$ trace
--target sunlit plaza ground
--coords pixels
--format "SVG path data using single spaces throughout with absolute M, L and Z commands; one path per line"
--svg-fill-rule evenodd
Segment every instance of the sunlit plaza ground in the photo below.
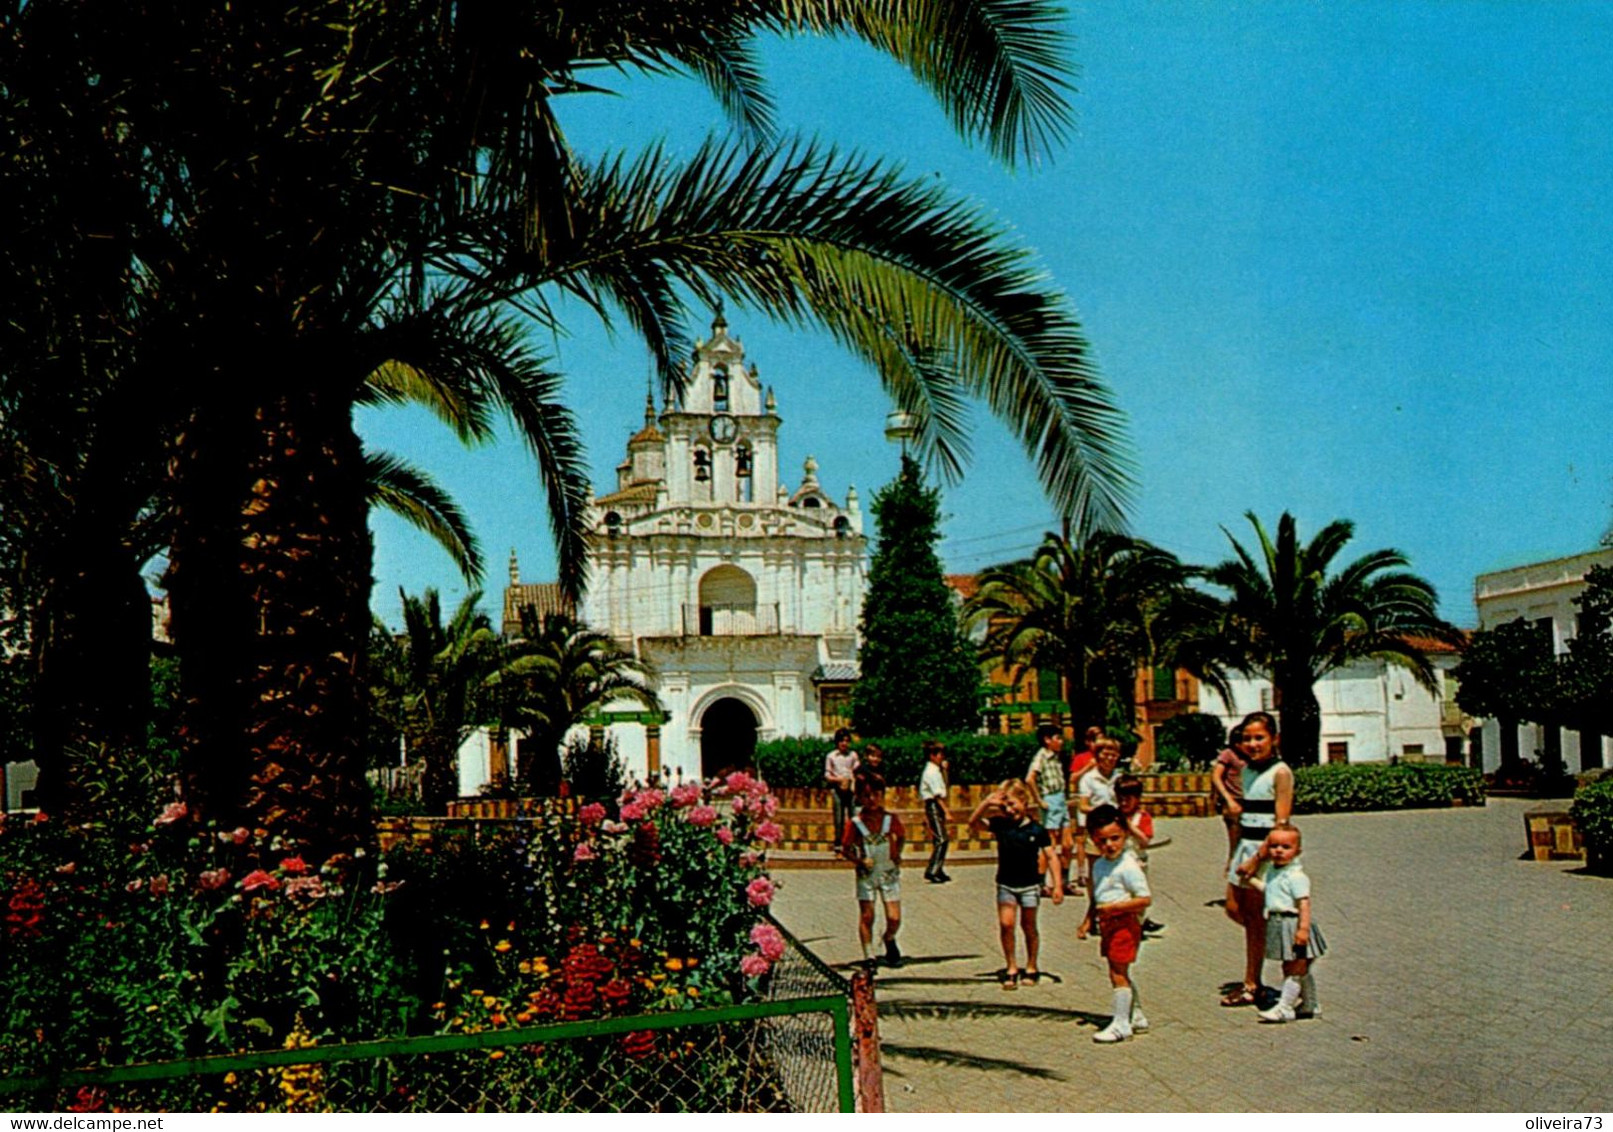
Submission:
M 903 967 L 879 972 L 878 988 L 887 1106 L 890 1111 L 1005 1110 L 1384 1110 L 1581 1111 L 1613 1108 L 1606 1052 L 1613 1047 L 1613 982 L 1605 959 L 1613 915 L 1613 881 L 1577 873 L 1575 865 L 1524 861 L 1524 811 L 1540 803 L 1494 798 L 1486 808 L 1302 817 L 1306 862 L 1330 952 L 1315 965 L 1324 1017 L 1285 1025 L 1260 1025 L 1253 1010 L 1220 1008 L 1217 988 L 1241 975 L 1241 936 L 1219 906 L 1224 829 L 1216 819 L 1161 819 L 1158 832 L 1172 841 L 1152 854 L 1153 916 L 1168 927 L 1147 945 L 1134 971 L 1153 1030 L 1119 1046 L 1097 1047 L 1090 1037 L 1107 1019 L 1109 993 L 1096 942 L 1075 940 L 1079 904 L 1044 910 L 1042 967 L 1058 977 L 1008 993 L 999 988 L 991 865 L 959 865 L 949 886 L 924 884 L 921 859 L 904 868 Z M 782 871 L 778 915 L 816 952 L 837 966 L 856 960 L 855 905 L 849 871 Z M 1134 1093 L 1100 1102 L 1091 1090 L 1094 1074 L 1110 1071 Z M 1296 1082 L 1295 1094 L 1270 1092 L 1273 1079 Z M 1268 964 L 1266 982 L 1281 981 L 1276 964 Z

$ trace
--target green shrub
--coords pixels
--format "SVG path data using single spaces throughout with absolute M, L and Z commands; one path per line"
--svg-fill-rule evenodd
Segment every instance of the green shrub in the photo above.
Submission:
M 1576 790 L 1570 811 L 1571 817 L 1583 837 L 1589 867 L 1605 871 L 1613 861 L 1613 776 L 1603 775 Z
M 1226 732 L 1219 718 L 1213 715 L 1192 712 L 1168 718 L 1156 729 L 1155 764 L 1160 771 L 1171 772 L 1190 769 L 1198 770 L 1209 767 L 1226 743 Z
M 1301 813 L 1317 813 L 1448 807 L 1453 804 L 1482 804 L 1484 797 L 1483 776 L 1473 768 L 1433 765 L 1405 764 L 1330 764 L 1296 769 L 1294 809 Z
M 1033 734 L 985 735 L 967 733 L 933 736 L 946 745 L 950 779 L 953 785 L 994 783 L 1008 777 L 1023 776 L 1039 744 Z M 831 739 L 815 737 L 792 737 L 758 743 L 755 755 L 757 771 L 773 787 L 823 787 L 824 759 L 833 745 Z M 922 736 L 903 736 L 869 740 L 883 749 L 886 780 L 894 786 L 916 784 L 923 768 Z

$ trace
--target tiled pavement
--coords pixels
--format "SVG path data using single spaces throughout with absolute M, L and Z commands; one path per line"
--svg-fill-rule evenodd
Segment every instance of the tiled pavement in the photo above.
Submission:
M 1316 888 L 1316 914 L 1332 950 L 1315 968 L 1325 1017 L 1283 1026 L 1258 1025 L 1252 1010 L 1219 1008 L 1217 986 L 1241 975 L 1241 936 L 1219 908 L 1223 826 L 1210 818 L 1161 820 L 1159 832 L 1173 841 L 1152 854 L 1153 918 L 1167 923 L 1166 934 L 1146 944 L 1135 973 L 1153 1030 L 1121 1046 L 1097 1047 L 1089 1037 L 1107 1018 L 1109 992 L 1096 942 L 1074 940 L 1080 912 L 1074 901 L 1043 911 L 1043 967 L 1063 980 L 1004 993 L 992 975 L 999 967 L 990 866 L 958 867 L 951 885 L 924 884 L 921 860 L 904 868 L 904 967 L 878 976 L 887 1108 L 892 1111 L 1057 1111 L 1115 1107 L 1090 1099 L 1089 1082 L 1100 1072 L 1134 1091 L 1128 1109 L 1149 1111 L 1605 1111 L 1613 1108 L 1613 970 L 1613 881 L 1576 873 L 1574 864 L 1523 862 L 1525 801 L 1499 799 L 1483 808 L 1301 818 L 1307 868 Z M 816 952 L 836 965 L 856 959 L 855 906 L 849 871 L 782 871 L 777 913 Z M 1270 1095 L 1262 1085 L 1275 1076 L 1300 1082 L 1300 1095 Z M 1267 982 L 1281 980 L 1276 964 L 1267 965 Z

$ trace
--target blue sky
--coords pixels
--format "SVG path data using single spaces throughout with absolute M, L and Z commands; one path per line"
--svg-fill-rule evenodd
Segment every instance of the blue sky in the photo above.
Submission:
M 1128 416 L 1140 479 L 1131 529 L 1194 562 L 1218 561 L 1252 509 L 1269 522 L 1291 509 L 1305 534 L 1338 517 L 1356 521 L 1355 553 L 1394 545 L 1439 587 L 1445 616 L 1470 626 L 1476 572 L 1591 548 L 1613 520 L 1613 385 L 1606 378 L 1613 347 L 1613 4 L 1428 2 L 1424 3 L 1073 3 L 1074 131 L 1049 164 L 1010 172 L 956 138 L 933 102 L 897 66 L 858 44 L 805 39 L 766 45 L 765 62 L 786 128 L 894 159 L 980 203 L 1029 247 L 1076 307 L 1104 376 Z M 837 497 L 853 482 L 865 498 L 895 473 L 896 453 L 880 436 L 888 403 L 873 372 L 821 335 L 796 333 L 731 308 L 728 319 L 780 400 L 783 479 L 794 485 L 808 453 Z M 389 409 L 359 418 L 365 440 L 428 466 L 469 511 L 490 560 L 488 591 L 503 587 L 508 549 L 518 550 L 525 581 L 553 577 L 553 556 L 533 467 L 515 441 L 468 453 L 429 418 Z M 943 556 L 950 571 L 968 571 L 1030 551 L 1052 516 L 1016 443 L 982 408 L 974 413 L 974 458 L 964 482 L 946 488 Z M 601 491 L 641 419 L 648 355 L 624 328 L 614 339 L 578 310 L 564 339 L 544 341 L 563 367 Z M 663 140 L 678 153 L 728 126 L 698 83 L 674 78 L 616 84 L 623 97 L 579 96 L 561 105 L 576 148 L 591 155 Z M 377 517 L 375 611 L 395 621 L 398 588 L 466 589 L 442 553 L 389 518 Z

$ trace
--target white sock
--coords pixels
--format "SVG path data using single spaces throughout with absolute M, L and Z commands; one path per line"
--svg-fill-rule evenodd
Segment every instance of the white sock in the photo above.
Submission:
M 1315 985 L 1314 975 L 1308 973 L 1300 977 L 1301 997 L 1305 1010 L 1311 1013 L 1320 1012 L 1320 1006 Z
M 1129 1016 L 1130 1022 L 1134 1029 L 1139 1025 L 1145 1028 L 1149 1025 L 1140 1003 L 1140 996 L 1135 984 L 1135 980 L 1132 980 L 1131 991 L 1131 1006 Z
M 1302 993 L 1300 980 L 1295 977 L 1287 977 L 1283 982 L 1280 994 L 1280 1000 L 1281 1004 L 1291 1010 L 1295 1009 Z
M 1111 1024 L 1112 1028 L 1119 1032 L 1130 1033 L 1131 1029 L 1131 1017 L 1134 998 L 1131 987 L 1115 988 L 1113 995 L 1113 1016 Z

